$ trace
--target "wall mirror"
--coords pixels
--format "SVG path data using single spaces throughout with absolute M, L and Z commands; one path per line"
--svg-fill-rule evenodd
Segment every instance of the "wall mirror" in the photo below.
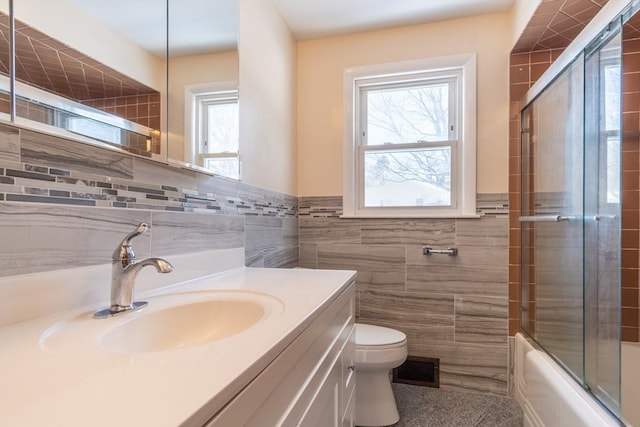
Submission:
M 168 0 L 168 157 L 170 162 L 182 163 L 232 178 L 239 178 L 238 136 L 239 132 L 238 69 L 239 62 L 237 45 L 238 29 L 238 0 L 207 1 L 197 0 Z
M 120 148 L 130 153 L 162 160 L 162 96 L 165 92 L 166 70 L 166 7 L 160 2 L 103 2 L 92 0 L 55 0 L 44 2 L 32 0 L 14 0 L 13 5 L 15 28 L 15 123 L 44 130 L 60 129 L 87 142 L 93 140 Z M 135 32 L 149 34 L 146 39 L 139 37 Z
M 237 89 L 238 54 L 237 49 L 237 0 L 144 0 L 134 2 L 123 0 L 14 0 L 16 62 L 15 123 L 48 131 L 64 129 L 64 135 L 87 142 L 110 145 L 131 153 L 156 160 L 212 167 L 216 171 L 230 171 L 227 175 L 238 178 L 237 117 L 238 102 Z M 0 0 L 0 90 L 0 113 L 6 120 L 10 113 L 9 94 L 9 0 Z M 220 122 L 219 105 L 230 105 L 232 109 L 222 109 L 229 116 L 214 134 L 211 130 Z M 197 103 L 211 105 L 203 114 Z M 224 131 L 226 140 L 218 136 Z

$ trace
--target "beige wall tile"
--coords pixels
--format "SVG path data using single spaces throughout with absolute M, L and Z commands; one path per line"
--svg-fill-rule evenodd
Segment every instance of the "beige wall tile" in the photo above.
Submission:
M 301 243 L 319 242 L 334 243 L 360 243 L 361 239 L 360 234 L 360 220 L 354 219 L 324 218 L 299 217 L 299 235 Z
M 439 342 L 425 340 L 409 343 L 409 353 L 416 356 L 440 358 L 440 384 L 442 388 L 459 389 L 487 392 L 504 395 L 507 391 L 507 376 L 508 352 L 507 345 L 497 344 L 485 345 L 465 343 Z
M 496 343 L 503 344 L 507 342 L 508 332 L 508 301 L 506 297 L 456 296 L 455 303 L 455 342 L 481 343 L 483 344 Z
M 15 127 L 0 125 L 0 160 L 13 161 L 18 162 L 20 159 L 20 144 L 18 131 Z
M 111 263 L 112 254 L 125 235 L 129 233 L 141 222 L 151 223 L 151 213 L 142 211 L 107 208 L 88 208 L 50 205 L 33 203 L 29 204 L 2 202 L 0 206 L 0 258 L 1 262 L 0 275 L 6 276 L 99 264 Z M 151 232 L 137 238 L 133 243 L 137 256 L 144 258 L 150 255 Z
M 422 340 L 443 341 L 453 341 L 454 335 L 454 295 L 436 294 L 428 295 L 403 292 L 377 291 L 364 290 L 358 289 L 359 307 L 359 322 L 379 325 L 397 329 L 407 334 L 408 341 Z
M 318 245 L 318 268 L 325 269 L 345 269 L 358 271 L 356 282 L 359 289 L 384 290 L 405 290 L 405 248 L 401 246 L 379 245 L 333 244 Z
M 451 219 L 414 219 L 410 220 L 392 219 L 368 219 L 362 221 L 361 225 L 362 241 L 363 244 L 410 244 L 440 246 L 452 246 L 455 242 L 455 220 Z

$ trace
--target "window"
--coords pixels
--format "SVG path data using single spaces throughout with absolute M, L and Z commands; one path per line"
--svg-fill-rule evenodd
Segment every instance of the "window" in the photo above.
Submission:
M 605 139 L 604 144 L 606 152 L 605 156 L 606 160 L 603 165 L 606 169 L 606 202 L 616 204 L 620 202 L 621 144 L 620 146 L 621 126 L 620 120 L 621 114 L 621 69 L 620 52 L 619 47 L 610 51 L 602 51 L 601 79 L 601 95 L 602 99 L 601 104 L 601 118 L 602 137 Z
M 378 65 L 347 70 L 345 76 L 345 162 L 344 215 L 363 217 L 475 216 L 475 55 L 461 55 L 452 57 Z
M 185 162 L 206 168 L 216 174 L 235 179 L 240 179 L 240 174 L 241 163 L 239 157 L 239 108 L 238 85 L 237 81 L 219 81 L 215 82 L 189 85 L 184 87 L 184 124 L 184 156 Z M 169 143 L 173 142 L 170 137 Z
M 196 130 L 197 140 L 195 146 L 195 152 L 197 164 L 211 170 L 216 174 L 232 178 L 239 179 L 240 166 L 239 161 L 239 120 L 238 97 L 237 91 L 229 91 L 204 94 L 196 96 Z

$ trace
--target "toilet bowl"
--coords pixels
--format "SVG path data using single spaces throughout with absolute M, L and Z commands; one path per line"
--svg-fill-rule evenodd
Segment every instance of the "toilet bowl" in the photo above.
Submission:
M 355 340 L 356 344 L 355 357 L 356 385 L 356 406 L 355 425 L 366 427 L 388 426 L 399 422 L 399 416 L 389 377 L 389 370 L 399 366 L 407 359 L 407 349 L 406 334 L 393 329 L 372 325 L 355 323 Z

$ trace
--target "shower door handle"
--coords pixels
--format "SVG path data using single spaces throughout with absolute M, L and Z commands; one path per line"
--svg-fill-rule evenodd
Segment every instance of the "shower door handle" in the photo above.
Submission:
M 540 215 L 538 216 L 523 216 L 519 217 L 519 222 L 565 222 L 572 221 L 581 220 L 582 216 L 564 215 Z

